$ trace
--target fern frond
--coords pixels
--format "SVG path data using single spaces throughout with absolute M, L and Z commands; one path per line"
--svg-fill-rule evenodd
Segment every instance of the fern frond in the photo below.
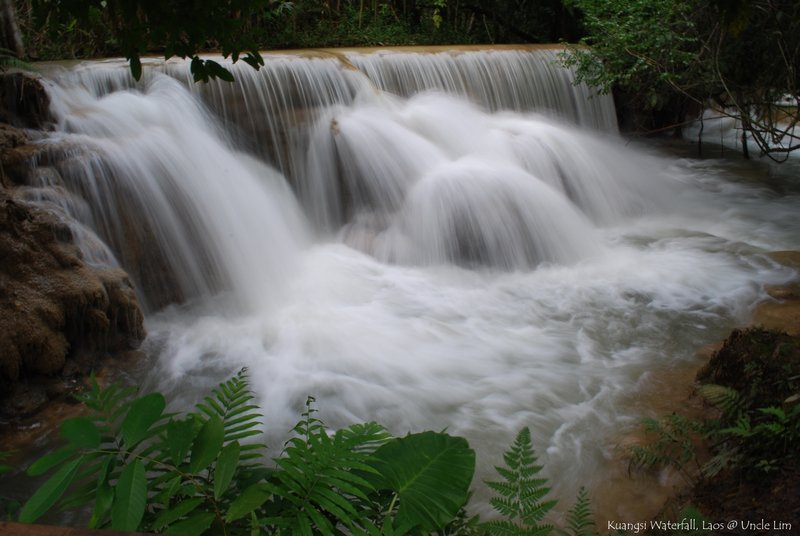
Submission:
M 714 384 L 703 384 L 697 388 L 698 395 L 709 403 L 721 410 L 726 415 L 737 415 L 743 409 L 745 401 L 738 391 L 730 387 Z
M 246 368 L 242 368 L 237 374 L 214 389 L 211 396 L 205 397 L 202 403 L 197 404 L 197 409 L 207 418 L 217 417 L 222 420 L 224 432 L 224 445 L 251 437 L 261 435 L 260 427 L 262 414 L 258 412 L 260 408 L 255 404 L 250 403 L 256 398 L 251 390 Z M 260 448 L 264 445 L 259 445 L 255 448 Z
M 284 519 L 288 519 L 292 533 L 302 533 L 309 530 L 330 534 L 344 529 L 354 533 L 364 522 L 364 509 L 355 507 L 359 501 L 369 502 L 368 495 L 375 490 L 363 474 L 375 471 L 368 463 L 372 451 L 389 438 L 389 434 L 380 426 L 373 423 L 352 426 L 330 435 L 323 422 L 315 416 L 314 399 L 309 397 L 302 418 L 294 428 L 295 437 L 286 442 L 282 457 L 274 461 L 279 468 L 270 479 L 275 497 L 283 504 Z
M 486 481 L 487 486 L 500 495 L 490 499 L 490 503 L 506 520 L 488 522 L 484 527 L 490 534 L 547 534 L 552 530 L 551 526 L 538 524 L 555 505 L 556 501 L 541 501 L 550 491 L 547 478 L 534 478 L 542 469 L 542 465 L 537 465 L 538 460 L 532 445 L 530 430 L 526 427 L 520 431 L 511 447 L 504 455 L 505 467 L 496 467 L 497 472 L 504 479 L 500 481 Z
M 575 504 L 567 513 L 567 529 L 558 529 L 559 536 L 595 536 L 596 532 L 588 493 L 585 487 L 581 487 L 578 492 Z

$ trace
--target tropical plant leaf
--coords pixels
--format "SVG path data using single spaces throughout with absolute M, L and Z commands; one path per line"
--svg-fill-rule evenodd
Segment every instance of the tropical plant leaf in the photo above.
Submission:
M 32 523 L 49 510 L 64 493 L 74 479 L 83 461 L 83 457 L 80 457 L 64 465 L 41 486 L 36 491 L 21 509 L 19 517 L 20 522 L 27 523 Z
M 194 440 L 192 445 L 190 462 L 188 468 L 189 472 L 195 474 L 209 466 L 216 458 L 222 447 L 224 438 L 224 431 L 223 424 L 219 417 L 212 417 L 205 422 Z
M 153 529 L 159 531 L 179 520 L 181 518 L 191 513 L 204 502 L 204 498 L 195 498 L 182 501 L 173 507 L 163 511 L 158 515 L 153 523 Z
M 171 525 L 164 533 L 179 536 L 198 536 L 204 533 L 211 525 L 215 518 L 215 514 L 210 512 L 199 512 L 185 520 Z
M 398 523 L 418 526 L 425 530 L 435 530 L 454 518 L 466 501 L 475 466 L 475 455 L 465 439 L 428 431 L 410 435 L 387 442 L 375 451 L 370 465 L 381 475 L 377 478 L 376 487 L 393 491 L 399 496 L 399 508 L 396 518 Z
M 29 476 L 38 476 L 43 474 L 66 460 L 75 454 L 74 450 L 70 448 L 63 448 L 47 454 L 33 462 L 26 471 Z
M 270 497 L 271 493 L 267 487 L 262 484 L 253 484 L 242 492 L 230 505 L 226 514 L 226 521 L 231 522 L 248 515 L 267 501 Z
M 136 531 L 144 515 L 147 497 L 147 485 L 144 467 L 139 460 L 135 460 L 124 468 L 115 487 L 115 495 L 111 513 L 112 529 L 122 531 Z
M 114 497 L 114 490 L 104 481 L 96 490 L 94 495 L 95 503 L 89 523 L 89 528 L 98 528 L 108 516 L 112 508 Z
M 88 417 L 76 417 L 67 420 L 62 423 L 60 432 L 62 436 L 68 440 L 71 448 L 77 449 L 86 448 L 92 449 L 100 446 L 101 442 L 101 434 L 92 418 Z
M 220 453 L 215 467 L 214 478 L 214 498 L 219 500 L 228 488 L 233 478 L 239 463 L 240 447 L 238 442 L 235 441 L 225 446 Z
M 164 396 L 159 393 L 151 393 L 133 401 L 121 426 L 120 433 L 124 442 L 125 447 L 129 450 L 133 449 L 138 443 L 147 437 L 151 427 L 161 419 L 166 403 Z

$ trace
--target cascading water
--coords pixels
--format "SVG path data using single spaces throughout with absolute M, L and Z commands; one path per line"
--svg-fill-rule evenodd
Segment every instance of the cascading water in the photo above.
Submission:
M 87 201 L 90 214 L 74 215 L 97 232 L 136 279 L 151 306 L 145 350 L 158 361 L 147 385 L 173 392 L 172 385 L 209 387 L 246 365 L 265 412 L 270 444 L 278 448 L 312 394 L 330 426 L 375 419 L 399 434 L 418 429 L 444 429 L 467 436 L 478 452 L 480 482 L 520 427 L 531 426 L 538 449 L 565 496 L 601 478 L 611 436 L 637 420 L 638 412 L 618 405 L 649 375 L 692 360 L 696 349 L 745 319 L 766 283 L 787 280 L 793 274 L 762 256 L 767 250 L 799 248 L 794 195 L 777 196 L 760 187 L 732 182 L 715 167 L 651 155 L 625 146 L 614 135 L 613 106 L 606 96 L 581 101 L 566 72 L 552 64 L 553 51 L 508 50 L 429 54 L 316 53 L 310 58 L 282 55 L 269 59 L 261 72 L 236 68 L 237 84 L 190 85 L 183 64 L 149 67 L 143 83 L 133 84 L 122 64 L 87 64 L 52 77 L 51 97 L 59 125 L 56 149 L 67 143 L 71 155 L 57 166 L 65 188 Z M 188 403 L 200 395 L 182 388 Z M 155 310 L 178 297 L 183 303 Z M 552 119 L 560 113 L 575 125 Z

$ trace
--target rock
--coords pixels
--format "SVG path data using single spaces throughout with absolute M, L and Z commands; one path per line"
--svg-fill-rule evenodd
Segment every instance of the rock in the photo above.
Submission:
M 21 72 L 10 72 L 0 75 L 0 122 L 23 128 L 42 129 L 53 121 L 49 109 L 49 96 L 38 78 L 34 75 Z
M 8 397 L 9 401 L 9 408 L 4 408 L 6 412 L 12 413 L 17 416 L 28 416 L 33 414 L 42 409 L 47 403 L 49 399 L 46 391 L 42 386 L 38 386 L 20 387 L 16 387 L 13 391 L 12 396 Z
M 0 190 L 0 380 L 13 381 L 38 375 L 54 375 L 63 370 L 68 358 L 82 352 L 105 352 L 129 349 L 137 346 L 144 339 L 143 317 L 135 292 L 126 273 L 120 269 L 92 267 L 83 262 L 81 252 L 73 242 L 71 230 L 54 214 L 18 199 L 11 192 Z

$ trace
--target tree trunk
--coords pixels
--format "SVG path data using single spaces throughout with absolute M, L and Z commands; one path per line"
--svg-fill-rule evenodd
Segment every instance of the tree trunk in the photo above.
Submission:
M 15 8 L 12 0 L 0 0 L 0 47 L 4 48 L 11 51 L 19 58 L 24 57 L 25 53 L 22 36 L 17 21 Z

